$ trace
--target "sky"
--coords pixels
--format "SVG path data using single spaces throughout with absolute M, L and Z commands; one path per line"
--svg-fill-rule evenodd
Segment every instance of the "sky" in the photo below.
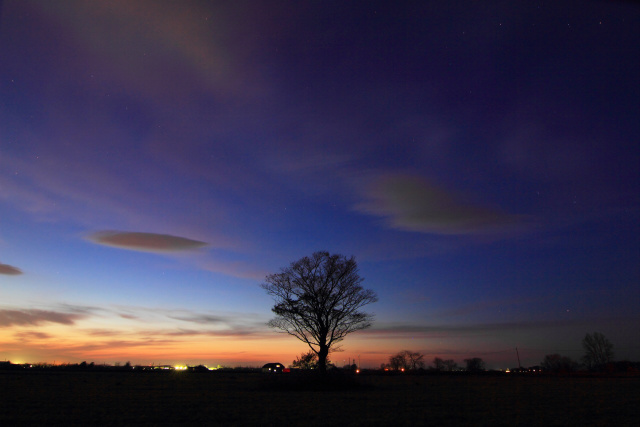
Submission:
M 617 359 L 640 360 L 640 84 L 640 5 L 624 1 L 455 1 L 107 1 L 3 0 L 0 8 L 0 359 L 15 362 L 174 364 L 257 366 L 269 362 L 290 363 L 307 349 L 302 342 L 267 327 L 273 301 L 260 286 L 266 276 L 319 249 L 355 257 L 365 288 L 375 291 L 380 300 L 364 308 L 376 316 L 372 328 L 348 335 L 331 359 L 338 365 L 358 359 L 363 367 L 376 367 L 403 349 L 457 361 L 480 356 L 494 369 L 537 364 L 550 352 L 580 360 L 584 334 L 601 331 L 613 344 Z

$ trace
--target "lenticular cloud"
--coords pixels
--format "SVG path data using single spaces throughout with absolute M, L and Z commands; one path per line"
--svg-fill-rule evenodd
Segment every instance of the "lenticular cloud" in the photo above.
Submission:
M 6 264 L 4 264 L 0 263 L 0 274 L 9 275 L 19 275 L 23 273 L 21 270 L 13 266 Z
M 174 252 L 200 248 L 207 245 L 207 243 L 182 237 L 163 234 L 136 232 L 106 231 L 101 231 L 88 236 L 88 240 L 98 244 L 131 250 L 154 252 Z
M 407 175 L 390 175 L 378 177 L 365 192 L 366 201 L 355 208 L 360 211 L 369 214 L 387 218 L 391 227 L 397 229 L 427 233 L 444 234 L 467 234 L 500 229 L 518 224 L 520 217 L 505 214 L 493 209 L 479 206 L 466 202 L 458 196 L 435 186 L 419 177 Z

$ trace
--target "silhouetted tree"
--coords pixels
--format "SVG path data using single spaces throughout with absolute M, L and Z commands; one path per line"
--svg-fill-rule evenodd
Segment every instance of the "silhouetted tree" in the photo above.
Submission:
M 612 343 L 601 333 L 595 332 L 596 333 L 586 335 L 582 341 L 582 345 L 585 352 L 583 358 L 583 362 L 588 368 L 592 369 L 597 366 L 605 364 L 612 361 L 614 356 Z
M 572 360 L 568 357 L 562 356 L 558 354 L 548 354 L 541 363 L 541 367 L 546 371 L 553 372 L 572 372 L 576 370 L 578 365 L 575 361 Z
M 475 357 L 476 358 L 464 359 L 464 361 L 466 364 L 466 370 L 469 372 L 477 372 L 484 371 L 485 369 L 485 364 L 483 360 L 481 358 Z
M 452 371 L 456 369 L 457 365 L 457 364 L 454 360 L 450 359 L 444 360 L 443 359 L 439 357 L 435 357 L 432 363 L 433 363 L 434 368 L 433 369 L 437 371 Z
M 316 252 L 310 257 L 305 257 L 292 263 L 289 267 L 281 269 L 280 273 L 268 275 L 261 286 L 274 298 L 275 304 L 272 310 L 277 316 L 269 322 L 269 326 L 283 331 L 306 343 L 314 353 L 318 354 L 318 368 L 321 373 L 326 373 L 327 359 L 330 350 L 348 334 L 371 326 L 373 315 L 360 311 L 363 306 L 377 301 L 376 294 L 371 290 L 365 290 L 361 285 L 363 280 L 359 275 L 355 259 L 336 254 L 332 255 L 327 252 Z
M 389 366 L 391 369 L 398 370 L 404 369 L 407 370 L 415 370 L 424 368 L 424 360 L 423 362 L 424 355 L 418 352 L 413 352 L 408 350 L 404 350 L 393 356 L 390 356 L 389 362 Z
M 347 364 L 343 366 L 343 369 L 347 371 L 351 371 L 355 372 L 358 368 L 357 364 L 353 363 L 354 364 Z
M 296 360 L 295 359 L 290 367 L 307 370 L 316 369 L 317 367 L 317 361 L 318 357 L 316 353 L 312 351 L 301 354 Z
M 408 363 L 408 369 L 413 370 L 423 369 L 425 364 L 423 360 L 425 356 L 418 352 L 413 352 L 406 350 L 405 351 Z
M 444 366 L 445 370 L 450 372 L 455 370 L 457 368 L 457 364 L 454 360 L 450 359 L 448 359 L 443 361 Z
M 395 370 L 407 369 L 406 368 L 406 361 L 403 355 L 399 354 L 394 356 L 390 356 L 388 365 L 390 369 Z
M 445 368 L 444 364 L 444 360 L 438 357 L 435 357 L 432 363 L 433 363 L 433 369 L 437 371 L 443 371 Z

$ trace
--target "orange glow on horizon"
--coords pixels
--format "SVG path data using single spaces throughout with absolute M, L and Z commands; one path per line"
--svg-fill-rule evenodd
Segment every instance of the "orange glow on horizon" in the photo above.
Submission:
M 13 362 L 59 364 L 86 362 L 100 364 L 130 363 L 134 365 L 198 365 L 235 367 L 240 366 L 260 367 L 265 363 L 276 362 L 288 366 L 301 354 L 310 350 L 306 345 L 292 337 L 264 328 L 253 333 L 232 335 L 232 331 L 204 329 L 181 330 L 173 323 L 154 323 L 154 317 L 148 321 L 135 320 L 118 317 L 96 317 L 77 320 L 72 324 L 46 323 L 42 325 L 18 325 L 8 326 L 0 330 L 0 359 Z M 355 333 L 343 341 L 342 352 L 329 354 L 329 359 L 341 367 L 343 359 L 360 360 L 359 368 L 379 369 L 382 363 L 387 363 L 390 355 L 397 353 L 398 349 L 407 347 L 406 343 L 397 339 L 374 338 L 370 335 Z M 477 355 L 437 353 L 438 348 L 432 348 L 432 353 L 424 353 L 427 364 L 435 355 L 454 359 L 461 365 L 463 358 Z M 424 352 L 420 347 L 413 350 Z M 504 357 L 509 358 L 511 354 L 505 353 Z M 499 360 L 487 361 L 495 363 Z

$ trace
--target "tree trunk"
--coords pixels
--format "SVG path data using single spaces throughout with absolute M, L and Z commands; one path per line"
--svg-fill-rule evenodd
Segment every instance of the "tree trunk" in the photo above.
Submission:
M 325 375 L 326 373 L 327 363 L 327 359 L 329 351 L 329 350 L 328 346 L 320 344 L 320 348 L 318 354 L 318 368 L 321 375 Z

